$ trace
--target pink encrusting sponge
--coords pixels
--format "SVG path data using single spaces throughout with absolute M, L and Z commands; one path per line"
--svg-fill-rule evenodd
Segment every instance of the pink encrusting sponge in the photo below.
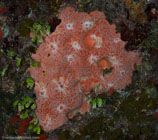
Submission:
M 59 17 L 61 20 L 61 22 L 53 33 L 45 37 L 45 41 L 40 45 L 36 53 L 32 55 L 34 60 L 40 62 L 38 69 L 33 67 L 29 68 L 31 75 L 35 81 L 35 91 L 37 98 L 36 102 L 37 104 L 36 114 L 40 124 L 45 131 L 53 130 L 59 127 L 65 123 L 68 119 L 73 117 L 78 111 L 83 114 L 89 110 L 90 106 L 87 102 L 86 94 L 92 89 L 99 85 L 101 88 L 100 93 L 104 91 L 109 92 L 111 89 L 116 90 L 120 88 L 125 88 L 127 84 L 131 83 L 132 72 L 135 64 L 141 64 L 141 59 L 140 54 L 135 52 L 128 52 L 124 49 L 125 43 L 120 38 L 120 34 L 116 34 L 115 25 L 110 25 L 104 16 L 104 12 L 94 11 L 89 14 L 82 12 L 75 12 L 75 8 L 67 7 L 60 13 Z M 110 72 L 104 73 L 107 69 Z

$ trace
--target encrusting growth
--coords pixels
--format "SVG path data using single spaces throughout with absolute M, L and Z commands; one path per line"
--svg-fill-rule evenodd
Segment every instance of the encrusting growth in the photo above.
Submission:
M 104 16 L 104 13 L 97 11 L 92 12 L 89 14 L 82 12 L 75 12 L 75 8 L 67 7 L 60 13 L 59 17 L 61 20 L 61 22 L 53 33 L 45 37 L 45 39 L 38 49 L 36 53 L 32 55 L 34 60 L 40 62 L 39 68 L 30 67 L 29 70 L 33 79 L 35 80 L 35 91 L 37 98 L 36 102 L 37 104 L 36 114 L 40 124 L 45 131 L 53 130 L 59 127 L 65 123 L 68 119 L 73 117 L 79 111 L 82 115 L 90 109 L 90 105 L 88 104 L 86 96 L 90 91 L 92 89 L 99 85 L 100 85 L 101 89 L 100 93 L 103 91 L 117 90 L 119 88 L 125 88 L 127 84 L 131 83 L 131 78 L 133 69 L 135 64 L 141 64 L 141 59 L 140 54 L 135 52 L 128 52 L 124 49 L 125 43 L 120 38 L 120 34 L 116 34 L 115 25 L 110 25 Z M 104 71 L 111 69 L 111 71 L 103 74 Z

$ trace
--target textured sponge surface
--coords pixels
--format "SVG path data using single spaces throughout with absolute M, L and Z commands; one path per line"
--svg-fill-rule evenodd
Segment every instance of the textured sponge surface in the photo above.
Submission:
M 83 113 L 87 112 L 90 108 L 90 106 L 87 102 L 86 94 L 92 89 L 99 85 L 101 86 L 101 91 L 108 91 L 112 89 L 116 90 L 119 88 L 125 88 L 125 86 L 131 82 L 131 78 L 133 69 L 135 64 L 141 64 L 141 59 L 140 54 L 135 52 L 128 52 L 124 49 L 125 43 L 120 38 L 120 34 L 116 34 L 115 25 L 110 25 L 105 18 L 103 13 L 98 11 L 94 11 L 89 14 L 82 12 L 75 12 L 75 8 L 67 7 L 60 13 L 59 17 L 61 20 L 61 22 L 53 33 L 45 37 L 45 41 L 40 45 L 36 53 L 32 55 L 33 59 L 41 63 L 38 68 L 29 68 L 31 75 L 35 81 L 35 91 L 37 98 L 36 102 L 37 104 L 36 114 L 40 124 L 45 131 L 53 130 L 59 127 L 65 123 L 68 119 L 68 117 L 71 118 L 78 112 Z M 104 71 L 110 69 L 110 72 L 102 74 Z

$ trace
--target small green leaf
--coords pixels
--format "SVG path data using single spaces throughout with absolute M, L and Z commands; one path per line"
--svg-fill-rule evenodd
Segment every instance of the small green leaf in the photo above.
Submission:
M 24 98 L 25 103 L 30 102 L 31 104 L 32 100 L 29 96 L 28 96 Z
M 35 27 L 37 30 L 38 31 L 40 31 L 42 27 L 40 24 L 36 24 Z
M 22 59 L 18 57 L 17 58 L 16 66 L 19 67 L 21 63 L 21 61 Z
M 38 122 L 37 118 L 34 122 L 34 124 L 35 126 Z
M 3 78 L 8 68 L 8 63 L 3 69 L 1 72 L 1 77 Z
M 20 100 L 16 100 L 13 104 L 14 108 L 15 107 L 18 105 L 19 101 Z
M 34 82 L 32 78 L 28 78 L 26 79 L 27 87 L 27 88 L 32 89 L 34 85 Z
M 45 35 L 44 30 L 44 28 L 42 28 L 42 30 L 40 32 L 41 36 L 44 36 Z
M 31 107 L 31 109 L 35 110 L 34 109 L 36 108 L 36 104 L 33 104 Z
M 24 99 L 21 103 L 21 104 L 25 105 L 26 104 Z
M 19 118 L 24 119 L 28 117 L 28 112 L 26 111 L 19 116 L 21 117 Z
M 97 98 L 97 103 L 98 107 L 102 107 L 102 99 L 101 98 Z
M 33 43 L 34 41 L 35 43 L 36 39 L 35 34 L 34 37 L 31 39 Z
M 35 62 L 32 64 L 31 65 L 31 66 L 36 67 L 38 67 L 39 63 L 40 62 L 35 61 L 37 62 Z
M 88 103 L 91 103 L 92 102 L 92 98 L 90 98 L 89 100 L 88 98 Z
M 24 107 L 29 108 L 30 104 L 29 102 L 24 105 L 26 106 Z
M 37 40 L 38 45 L 39 44 L 42 43 L 42 35 L 38 35 Z
M 16 55 L 17 54 L 16 51 L 12 50 L 9 50 L 7 53 L 8 58 L 10 58 L 10 59 Z
M 36 126 L 33 130 L 33 132 L 37 132 L 35 133 L 40 134 L 41 131 L 40 126 Z
M 32 78 L 27 78 L 26 81 L 28 83 L 33 82 Z
M 35 126 L 38 122 L 37 118 L 33 118 L 31 121 L 31 124 L 32 122 Z
M 48 35 L 50 32 L 51 27 L 48 25 L 47 24 L 46 34 Z
M 23 105 L 19 103 L 18 104 L 18 111 L 20 112 L 24 109 L 24 105 Z
M 37 128 L 37 134 L 40 134 L 41 130 L 39 126 Z
M 29 125 L 28 129 L 31 130 L 33 129 L 33 125 Z
M 96 99 L 93 99 L 92 102 L 92 108 L 95 109 L 97 104 Z
M 18 110 L 19 112 L 23 109 L 21 109 L 21 105 L 18 105 Z
M 50 33 L 50 28 L 51 28 L 48 24 L 48 23 L 43 24 L 41 23 L 34 23 L 32 28 L 31 26 L 30 29 L 33 34 L 32 42 L 37 42 L 38 44 L 42 43 L 42 37 L 45 35 Z
M 36 132 L 37 131 L 37 127 L 36 126 L 33 130 L 33 132 Z

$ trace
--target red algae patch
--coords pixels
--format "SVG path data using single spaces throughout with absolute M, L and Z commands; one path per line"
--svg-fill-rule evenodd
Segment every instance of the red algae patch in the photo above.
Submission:
M 61 22 L 53 33 L 45 37 L 45 41 L 40 45 L 36 53 L 32 55 L 33 59 L 39 62 L 40 64 L 38 68 L 31 67 L 29 70 L 33 79 L 35 80 L 35 91 L 37 98 L 36 102 L 37 104 L 36 114 L 40 124 L 45 131 L 53 130 L 61 126 L 67 122 L 68 118 L 73 118 L 74 115 L 79 112 L 82 114 L 90 110 L 90 105 L 88 104 L 86 95 L 94 88 L 100 84 L 101 89 L 100 93 L 104 91 L 108 93 L 112 89 L 114 91 L 120 88 L 125 88 L 127 84 L 131 84 L 131 78 L 135 63 L 136 64 L 141 64 L 141 59 L 140 54 L 135 52 L 128 52 L 124 49 L 125 43 L 120 38 L 120 34 L 116 34 L 115 25 L 110 25 L 104 17 L 103 13 L 98 11 L 94 11 L 89 14 L 82 12 L 76 12 L 74 8 L 66 7 L 59 15 L 60 20 L 61 18 Z M 111 69 L 111 71 L 107 73 L 103 74 L 104 69 Z

